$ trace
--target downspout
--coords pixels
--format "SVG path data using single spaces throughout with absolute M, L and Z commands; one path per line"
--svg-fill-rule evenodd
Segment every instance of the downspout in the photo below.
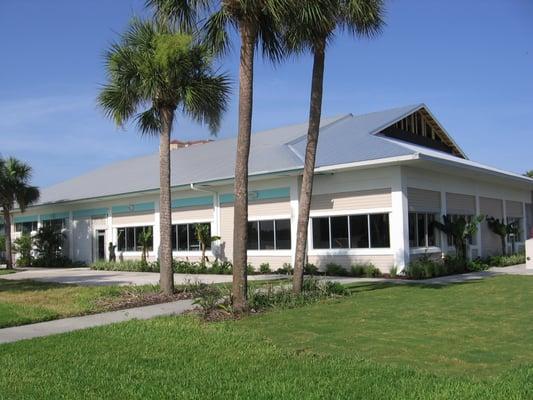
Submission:
M 214 232 L 212 232 L 213 236 L 220 236 L 220 204 L 219 195 L 218 191 L 213 190 L 199 187 L 193 183 L 190 183 L 190 189 L 194 191 L 209 193 L 213 194 L 213 198 L 214 218 L 215 227 Z

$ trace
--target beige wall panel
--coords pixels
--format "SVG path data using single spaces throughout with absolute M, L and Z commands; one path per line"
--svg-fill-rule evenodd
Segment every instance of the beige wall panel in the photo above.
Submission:
M 446 202 L 447 214 L 476 215 L 476 205 L 475 196 L 452 193 L 446 193 Z
M 441 213 L 441 203 L 440 192 L 436 191 L 425 190 L 413 188 L 408 188 L 408 203 L 409 211 L 428 212 Z
M 371 263 L 376 267 L 380 269 L 382 273 L 387 273 L 394 264 L 394 255 L 371 255 L 367 256 L 351 255 L 323 255 L 315 256 L 308 256 L 309 263 L 313 264 L 323 271 L 328 263 L 335 263 L 348 268 L 357 263 Z
M 291 263 L 291 256 L 254 256 L 248 255 L 248 262 L 252 264 L 253 267 L 257 270 L 259 270 L 261 263 L 269 263 L 270 267 L 273 272 L 282 267 L 284 263 Z
M 523 203 L 512 201 L 506 201 L 506 213 L 507 217 L 523 218 Z
M 113 225 L 116 227 L 123 225 L 140 224 L 153 225 L 155 219 L 154 215 L 151 211 L 150 213 L 136 214 L 125 215 L 113 216 Z
M 233 236 L 234 216 L 233 214 L 234 210 L 233 205 L 222 205 L 220 208 L 220 231 L 222 252 L 223 256 L 220 258 L 223 260 L 231 260 L 233 255 Z
M 290 215 L 291 211 L 290 208 L 290 204 L 289 200 L 285 199 L 281 201 L 269 201 L 249 202 L 249 218 L 252 219 L 256 217 L 283 215 Z
M 480 227 L 482 248 L 482 256 L 486 257 L 487 256 L 498 255 L 502 253 L 501 244 L 501 240 L 499 236 L 495 234 L 490 230 L 486 221 L 483 221 Z M 480 197 L 480 214 L 484 215 L 488 217 L 493 217 L 502 220 L 503 218 L 503 205 L 502 200 Z
M 390 208 L 392 205 L 391 194 L 391 190 L 387 188 L 388 189 L 380 189 L 352 192 L 348 192 L 317 195 L 313 196 L 311 208 L 312 211 L 346 211 L 366 209 L 383 208 Z
M 172 221 L 174 224 L 183 221 L 213 221 L 213 208 L 209 207 L 208 208 L 202 207 L 188 207 L 186 208 L 174 209 L 172 212 Z

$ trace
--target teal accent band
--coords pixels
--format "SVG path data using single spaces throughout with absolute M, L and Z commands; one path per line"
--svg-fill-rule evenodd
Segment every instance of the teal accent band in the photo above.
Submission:
M 69 218 L 69 212 L 62 212 L 60 213 L 54 213 L 42 215 L 40 216 L 43 221 L 47 220 L 62 219 Z
M 197 207 L 200 206 L 213 206 L 213 196 L 205 196 L 203 197 L 185 198 L 173 200 L 171 204 L 172 208 Z
M 33 215 L 29 216 L 18 216 L 14 217 L 14 223 L 36 222 L 38 221 L 38 216 L 36 215 Z
M 272 199 L 289 198 L 290 196 L 290 188 L 279 188 L 267 189 L 256 191 L 250 191 L 248 195 L 250 202 L 268 200 Z M 233 203 L 234 201 L 234 194 L 230 193 L 220 195 L 220 204 Z
M 86 209 L 73 211 L 73 218 L 77 219 L 78 218 L 87 218 L 95 216 L 107 216 L 108 212 L 108 208 L 95 208 L 93 209 Z
M 149 212 L 155 210 L 155 202 L 148 202 L 146 203 L 140 203 L 128 205 L 120 205 L 112 207 L 112 214 L 123 214 L 132 213 Z

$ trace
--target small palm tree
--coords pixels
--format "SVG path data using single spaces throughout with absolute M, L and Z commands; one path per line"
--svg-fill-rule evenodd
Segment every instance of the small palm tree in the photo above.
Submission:
M 512 222 L 507 224 L 503 221 L 493 217 L 489 217 L 491 218 L 487 218 L 487 223 L 490 230 L 494 233 L 500 237 L 502 250 L 502 255 L 507 255 L 506 240 L 507 235 L 513 235 L 514 238 L 519 234 L 520 230 L 519 226 L 516 222 Z M 512 246 L 512 250 L 514 254 L 515 243 L 513 239 Z
M 285 35 L 286 46 L 290 51 L 298 53 L 310 50 L 313 56 L 313 66 L 310 101 L 309 121 L 307 137 L 307 141 L 299 205 L 299 211 L 293 280 L 293 291 L 299 294 L 302 290 L 304 269 L 306 260 L 306 254 L 308 230 L 313 184 L 315 163 L 321 118 L 325 59 L 327 47 L 333 40 L 335 35 L 338 31 L 343 30 L 360 37 L 372 37 L 379 34 L 384 24 L 383 16 L 384 8 L 384 0 L 292 0 L 289 12 L 285 15 L 287 19 Z
M 155 9 L 157 17 L 164 21 L 170 20 L 185 28 L 194 29 L 200 19 L 205 17 L 201 30 L 213 48 L 223 53 L 230 47 L 230 29 L 235 29 L 240 37 L 240 54 L 238 124 L 237 151 L 236 150 L 234 193 L 233 274 L 233 309 L 238 313 L 247 309 L 247 248 L 248 226 L 248 167 L 251 137 L 253 98 L 253 81 L 255 50 L 260 44 L 264 55 L 271 60 L 279 61 L 284 54 L 280 36 L 280 21 L 285 9 L 289 7 L 292 0 L 188 0 L 147 0 L 145 4 Z
M 207 258 L 205 254 L 207 249 L 211 244 L 213 242 L 221 239 L 220 236 L 211 236 L 210 225 L 205 223 L 195 225 L 195 235 L 200 244 L 202 254 L 201 259 L 201 264 L 205 266 L 206 258 Z
M 141 248 L 141 261 L 143 264 L 147 264 L 147 259 L 149 250 L 153 243 L 153 233 L 151 228 L 147 229 L 144 229 L 137 238 L 138 244 Z
M 11 213 L 17 205 L 22 213 L 30 205 L 39 199 L 40 193 L 37 187 L 30 185 L 32 174 L 32 168 L 27 164 L 15 158 L 11 157 L 6 159 L 0 159 L 0 206 L 2 209 L 4 219 L 6 240 L 5 238 L 5 244 L 7 263 L 7 269 L 13 269 L 13 263 L 11 229 Z
M 218 130 L 221 117 L 227 106 L 230 87 L 227 76 L 213 71 L 211 54 L 205 45 L 196 43 L 192 35 L 184 34 L 163 23 L 149 22 L 135 19 L 117 43 L 111 46 L 105 57 L 108 76 L 108 83 L 102 88 L 98 101 L 104 112 L 120 126 L 133 119 L 143 134 L 158 135 L 160 140 L 160 280 L 162 292 L 170 295 L 174 289 L 172 266 L 171 222 L 170 163 L 170 138 L 176 114 L 180 112 L 198 122 L 208 124 L 213 134 Z
M 456 253 L 456 257 L 461 260 L 466 260 L 467 256 L 467 241 L 476 234 L 479 228 L 479 224 L 483 221 L 484 216 L 478 216 L 474 217 L 469 221 L 463 215 L 457 218 L 453 218 L 449 215 L 443 215 L 443 222 L 435 221 L 433 222 L 434 226 L 447 235 L 452 238 Z

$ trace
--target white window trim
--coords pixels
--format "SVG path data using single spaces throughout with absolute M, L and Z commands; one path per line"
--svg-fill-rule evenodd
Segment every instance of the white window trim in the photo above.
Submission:
M 194 220 L 190 220 L 192 222 L 185 222 L 189 220 L 172 221 L 171 227 L 174 229 L 176 225 L 181 225 L 204 224 L 210 224 L 210 228 L 213 228 L 213 220 Z M 178 256 L 201 256 L 202 253 L 201 250 L 182 250 L 172 250 L 173 255 L 175 254 Z M 206 255 L 210 254 L 212 256 L 211 249 L 206 249 Z M 211 236 L 215 236 L 211 230 Z M 219 241 L 214 241 L 215 243 Z M 173 243 L 170 244 L 173 246 Z M 178 243 L 175 244 L 178 245 Z
M 328 210 L 322 211 L 312 211 L 310 214 L 310 218 L 315 217 L 324 217 L 347 216 L 357 215 L 378 214 L 391 214 L 393 209 L 389 207 L 387 208 L 378 208 L 359 210 L 327 211 Z
M 117 247 L 116 252 L 124 256 L 137 256 L 142 254 L 142 251 L 134 251 L 118 250 L 118 229 L 124 228 L 147 227 L 152 227 L 152 236 L 153 234 L 154 225 L 138 224 L 131 225 L 129 224 L 124 225 L 118 225 L 113 228 L 113 234 L 117 241 L 116 243 L 114 243 Z M 155 248 L 155 241 L 153 236 L 152 238 L 154 250 L 149 251 L 148 254 L 150 256 L 156 256 L 157 252 Z
M 390 248 L 355 248 L 351 249 L 315 249 L 309 250 L 308 254 L 311 256 L 361 256 L 384 255 L 394 255 L 394 251 Z
M 292 242 L 292 224 L 290 224 L 291 234 L 291 249 L 262 249 L 248 249 L 247 254 L 251 256 L 291 256 L 292 254 L 293 243 Z M 265 216 L 257 217 L 249 216 L 248 223 L 265 221 L 288 220 L 291 222 L 291 216 L 287 214 L 272 216 Z M 274 229 L 274 244 L 276 244 L 277 237 L 276 234 L 276 229 Z M 260 230 L 258 230 L 258 247 L 260 244 Z M 276 227 L 276 223 L 274 221 L 274 228 Z
M 430 254 L 438 253 L 442 253 L 442 251 L 441 247 L 435 246 L 432 246 L 428 247 L 414 247 L 410 249 L 410 254 L 417 254 L 432 253 Z

